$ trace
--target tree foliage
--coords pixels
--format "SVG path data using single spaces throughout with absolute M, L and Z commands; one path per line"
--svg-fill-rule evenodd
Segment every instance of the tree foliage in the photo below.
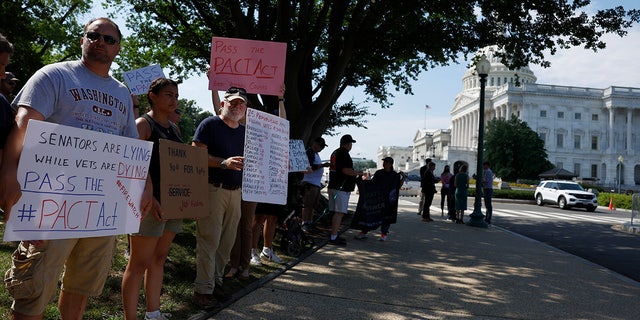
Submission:
M 14 72 L 17 77 L 23 81 L 18 84 L 19 89 L 29 77 L 42 66 L 50 63 L 78 59 L 81 53 L 79 39 L 82 35 L 82 26 L 87 21 L 78 21 L 91 7 L 91 2 L 86 1 L 70 0 L 11 1 L 0 2 L 0 30 L 14 45 L 16 49 L 11 58 L 11 62 L 6 70 Z
M 351 0 L 300 1 L 296 0 L 229 0 L 207 1 L 185 0 L 161 1 L 131 0 L 106 0 L 107 6 L 121 15 L 128 13 L 128 26 L 137 35 L 129 40 L 124 58 L 129 63 L 160 63 L 180 77 L 207 71 L 212 36 L 229 37 L 284 42 L 288 44 L 286 75 L 286 105 L 292 137 L 308 140 L 338 125 L 362 125 L 357 119 L 374 104 L 386 107 L 392 89 L 412 95 L 411 82 L 423 71 L 456 61 L 485 46 L 496 44 L 504 53 L 503 62 L 513 68 L 532 63 L 549 66 L 544 54 L 548 48 L 552 55 L 557 49 L 579 46 L 596 51 L 606 46 L 600 39 L 605 33 L 626 34 L 626 29 L 639 20 L 639 13 L 635 10 L 627 11 L 621 7 L 598 11 L 591 16 L 582 11 L 589 4 L 589 0 L 517 0 L 507 1 L 485 0 L 397 0 L 393 1 Z M 340 107 L 335 104 L 347 87 L 362 87 L 369 98 L 362 107 L 352 102 Z M 276 104 L 275 99 L 262 97 L 265 104 Z M 347 109 L 355 113 L 343 116 Z
M 538 179 L 538 174 L 554 167 L 549 161 L 547 152 L 544 145 L 544 141 L 523 121 L 516 117 L 512 117 L 509 121 L 502 118 L 489 121 L 486 128 L 484 147 L 484 161 L 489 161 L 496 176 L 506 180 L 513 181 L 520 178 L 527 179 Z

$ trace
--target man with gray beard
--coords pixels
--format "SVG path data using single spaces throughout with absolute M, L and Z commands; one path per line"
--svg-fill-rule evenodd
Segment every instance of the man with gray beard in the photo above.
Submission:
M 207 149 L 208 153 L 210 207 L 208 216 L 197 220 L 196 235 L 197 242 L 196 246 L 197 272 L 195 281 L 194 300 L 196 304 L 205 309 L 220 306 L 219 301 L 229 298 L 222 289 L 222 284 L 224 269 L 230 258 L 230 254 L 235 242 L 237 228 L 241 215 L 241 195 L 242 171 L 244 164 L 243 150 L 244 152 L 245 126 L 239 122 L 245 115 L 247 104 L 246 90 L 242 88 L 231 87 L 225 93 L 220 106 L 213 106 L 221 109 L 220 114 L 209 117 L 201 122 L 195 132 L 192 145 Z

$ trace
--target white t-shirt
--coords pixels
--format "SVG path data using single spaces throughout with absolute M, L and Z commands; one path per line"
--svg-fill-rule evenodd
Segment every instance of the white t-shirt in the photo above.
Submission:
M 69 62 L 64 62 L 47 65 L 36 72 L 28 81 L 13 101 L 14 107 L 23 106 L 28 106 L 39 112 L 45 117 L 45 121 L 95 131 L 134 138 L 139 137 L 133 112 L 133 103 L 128 89 L 122 83 L 111 77 L 102 77 L 89 70 L 80 60 Z

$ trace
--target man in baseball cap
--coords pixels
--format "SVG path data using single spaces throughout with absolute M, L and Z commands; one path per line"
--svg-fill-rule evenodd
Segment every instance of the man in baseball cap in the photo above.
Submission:
M 9 100 L 10 102 L 10 96 L 14 90 L 18 81 L 19 81 L 12 72 L 5 72 L 5 78 L 0 81 L 0 94 L 4 96 L 8 102 Z
M 340 142 L 341 145 L 349 143 L 354 143 L 357 141 L 353 139 L 351 135 L 347 134 L 341 137 Z

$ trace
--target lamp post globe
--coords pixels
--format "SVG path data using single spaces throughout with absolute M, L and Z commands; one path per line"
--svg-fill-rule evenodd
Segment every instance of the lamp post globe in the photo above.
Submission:
M 618 165 L 617 169 L 618 173 L 618 192 L 620 195 L 621 191 L 621 180 L 622 176 L 623 166 L 624 157 L 621 155 L 620 155 L 617 160 L 618 160 Z
M 474 209 L 467 224 L 467 225 L 476 227 L 487 228 L 488 224 L 484 220 L 484 215 L 482 212 L 482 205 L 481 201 L 482 195 L 482 187 L 483 169 L 482 165 L 483 161 L 484 123 L 485 99 L 485 89 L 488 75 L 492 64 L 487 59 L 484 53 L 476 62 L 476 71 L 480 79 L 479 115 L 479 122 L 477 146 L 476 191 L 474 203 Z

